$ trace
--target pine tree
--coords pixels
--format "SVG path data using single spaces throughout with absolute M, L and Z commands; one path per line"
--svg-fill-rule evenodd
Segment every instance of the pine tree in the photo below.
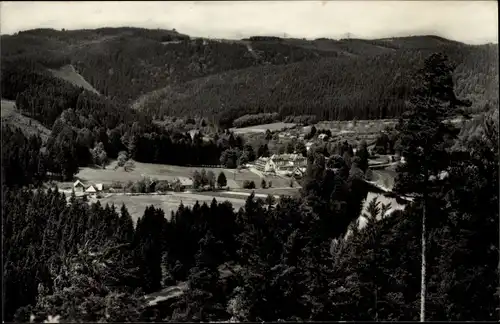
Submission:
M 227 180 L 225 174 L 221 171 L 217 179 L 217 183 L 219 188 L 221 188 L 227 185 Z
M 118 236 L 122 242 L 132 243 L 134 238 L 134 225 L 133 220 L 127 209 L 124 204 L 122 204 L 121 211 L 121 215 L 119 219 L 118 234 L 119 232 Z
M 367 143 L 364 139 L 360 144 L 356 153 L 356 154 L 360 159 L 358 167 L 364 172 L 366 172 L 368 168 L 368 163 L 369 155 L 367 147 Z
M 446 139 L 457 135 L 457 131 L 450 125 L 443 123 L 445 119 L 453 114 L 456 101 L 453 91 L 452 73 L 453 69 L 446 57 L 441 54 L 433 54 L 426 60 L 422 69 L 415 79 L 416 86 L 411 101 L 412 107 L 399 122 L 397 129 L 400 135 L 402 151 L 406 163 L 399 167 L 395 190 L 404 193 L 417 194 L 423 203 L 422 222 L 422 236 L 421 241 L 422 245 L 421 302 L 421 321 L 425 321 L 426 279 L 426 244 L 427 240 L 426 217 L 426 210 L 428 206 L 428 198 L 431 188 L 430 177 L 439 178 L 439 174 L 447 169 L 449 165 L 449 155 L 447 151 L 448 143 Z

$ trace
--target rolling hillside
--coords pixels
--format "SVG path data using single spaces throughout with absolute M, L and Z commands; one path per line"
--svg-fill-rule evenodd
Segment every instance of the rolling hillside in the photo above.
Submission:
M 1 121 L 2 125 L 10 125 L 15 127 L 21 129 L 26 136 L 33 135 L 40 135 L 41 139 L 45 141 L 49 138 L 51 131 L 44 126 L 38 121 L 23 115 L 17 111 L 15 106 L 15 102 L 7 100 L 1 99 Z
M 219 115 L 221 119 L 232 120 L 246 113 L 279 112 L 281 116 L 294 115 L 317 115 L 319 119 L 329 120 L 348 119 L 372 119 L 398 117 L 405 108 L 405 103 L 410 90 L 412 74 L 431 50 L 404 50 L 357 58 L 345 57 L 327 58 L 278 66 L 274 65 L 260 66 L 213 75 L 156 91 L 147 99 L 143 99 L 143 107 L 159 115 L 179 115 L 189 113 L 196 115 Z M 462 52 L 456 53 L 452 47 L 442 49 L 455 61 L 461 62 L 456 69 L 456 95 L 463 99 L 470 99 L 473 103 L 472 111 L 482 111 L 486 104 L 494 105 L 498 100 L 498 67 L 493 59 L 497 56 L 496 51 L 486 46 L 473 48 L 464 46 Z
M 67 65 L 57 69 L 51 69 L 50 72 L 56 77 L 64 80 L 76 86 L 92 92 L 96 94 L 99 94 L 97 90 L 90 84 L 76 71 L 72 65 Z
M 391 118 L 399 116 L 404 109 L 411 86 L 411 76 L 427 56 L 434 52 L 444 52 L 456 65 L 455 76 L 456 92 L 459 97 L 473 101 L 472 111 L 481 111 L 498 104 L 498 48 L 494 45 L 472 46 L 434 36 L 419 36 L 372 40 L 350 39 L 337 40 L 325 39 L 308 40 L 300 39 L 283 39 L 276 37 L 253 37 L 242 40 L 193 39 L 175 31 L 132 28 L 102 28 L 93 30 L 59 31 L 48 29 L 31 30 L 14 35 L 2 36 L 2 67 L 24 61 L 49 70 L 55 76 L 92 91 L 96 91 L 122 107 L 132 107 L 156 118 L 168 115 L 178 116 L 182 115 L 214 117 L 221 125 L 230 127 L 233 120 L 243 115 L 261 112 L 278 112 L 281 117 L 292 115 L 315 115 L 320 119 L 330 120 Z

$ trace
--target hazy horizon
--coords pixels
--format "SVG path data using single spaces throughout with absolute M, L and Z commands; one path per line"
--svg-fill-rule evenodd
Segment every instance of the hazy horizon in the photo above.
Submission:
M 498 20 L 497 11 L 498 5 L 496 1 L 268 1 L 174 2 L 72 2 L 1 2 L 0 34 L 13 34 L 20 31 L 39 28 L 68 29 L 93 29 L 107 27 L 126 27 L 175 29 L 180 33 L 195 37 L 239 39 L 251 36 L 271 36 L 314 39 L 322 37 L 335 39 L 344 38 L 362 38 L 366 39 L 426 35 L 434 35 L 470 44 L 498 43 Z

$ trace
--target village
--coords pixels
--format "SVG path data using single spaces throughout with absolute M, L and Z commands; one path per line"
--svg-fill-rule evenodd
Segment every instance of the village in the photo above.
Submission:
M 301 187 L 301 180 L 307 169 L 307 155 L 311 149 L 344 141 L 349 142 L 354 155 L 361 140 L 367 140 L 370 154 L 369 165 L 370 170 L 365 181 L 374 188 L 368 198 L 378 197 L 387 200 L 383 195 L 391 191 L 395 176 L 395 166 L 405 159 L 396 154 L 377 154 L 375 146 L 376 136 L 382 133 L 389 123 L 385 122 L 367 127 L 361 121 L 355 125 L 344 123 L 335 125 L 329 124 L 317 124 L 319 132 L 311 137 L 311 126 L 279 123 L 231 130 L 242 135 L 249 141 L 262 140 L 265 136 L 272 137 L 268 142 L 271 151 L 268 156 L 259 156 L 254 160 L 243 164 L 234 169 L 219 166 L 203 167 L 193 167 L 133 162 L 134 168 L 119 167 L 116 160 L 103 167 L 91 167 L 81 168 L 74 181 L 57 184 L 60 189 L 67 193 L 68 199 L 72 193 L 91 202 L 98 202 L 118 206 L 126 204 L 135 220 L 142 215 L 147 205 L 153 205 L 163 209 L 167 218 L 182 203 L 188 207 L 198 203 L 210 203 L 214 198 L 218 201 L 229 201 L 236 210 L 243 206 L 247 197 L 252 193 L 258 198 L 271 199 L 276 203 L 281 196 L 292 196 L 298 194 Z M 292 140 L 296 148 L 303 145 L 305 150 L 300 152 L 295 148 L 290 154 L 285 148 Z M 401 204 L 391 200 L 393 208 L 403 208 Z M 224 181 L 219 179 L 223 173 Z

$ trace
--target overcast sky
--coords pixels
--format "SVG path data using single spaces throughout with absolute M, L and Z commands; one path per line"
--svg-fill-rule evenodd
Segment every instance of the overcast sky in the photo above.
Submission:
M 254 35 L 270 35 L 305 38 L 345 38 L 349 32 L 351 37 L 366 38 L 377 38 L 397 36 L 432 34 L 472 44 L 498 42 L 498 1 L 352 1 L 280 1 L 156 2 L 139 1 L 135 2 L 75 2 L 68 1 L 52 2 L 1 2 L 1 34 L 11 34 L 21 30 L 36 28 L 72 29 L 127 26 L 151 28 L 174 28 L 178 31 L 192 36 L 237 39 Z

